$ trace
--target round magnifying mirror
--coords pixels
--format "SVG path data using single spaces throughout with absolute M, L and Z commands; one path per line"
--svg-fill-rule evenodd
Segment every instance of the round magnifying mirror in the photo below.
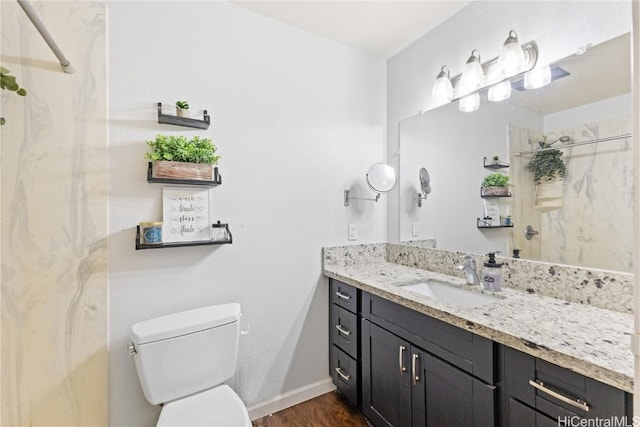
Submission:
M 425 168 L 421 168 L 419 172 L 419 177 L 422 191 L 425 196 L 431 193 L 430 177 L 428 172 Z
M 394 188 L 396 184 L 396 174 L 394 168 L 389 165 L 382 163 L 378 163 L 371 166 L 366 175 L 367 183 L 373 191 L 380 193 L 387 192 Z

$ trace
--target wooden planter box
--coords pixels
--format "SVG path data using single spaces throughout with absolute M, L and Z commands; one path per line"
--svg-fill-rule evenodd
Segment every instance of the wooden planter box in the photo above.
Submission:
M 184 179 L 211 181 L 215 179 L 214 165 L 208 164 L 181 162 L 165 161 L 153 161 L 153 176 L 159 178 Z
M 488 186 L 486 187 L 481 187 L 481 195 L 488 197 L 506 197 L 510 195 L 508 186 L 498 187 L 500 186 Z

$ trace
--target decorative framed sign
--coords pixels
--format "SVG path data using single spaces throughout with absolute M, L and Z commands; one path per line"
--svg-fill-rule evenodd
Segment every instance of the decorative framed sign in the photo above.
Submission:
M 500 213 L 498 201 L 494 199 L 483 199 L 484 205 L 484 209 L 485 219 L 491 223 L 491 226 L 500 226 Z
M 194 241 L 211 240 L 210 203 L 209 192 L 209 188 L 181 187 L 163 187 L 163 242 L 185 242 Z

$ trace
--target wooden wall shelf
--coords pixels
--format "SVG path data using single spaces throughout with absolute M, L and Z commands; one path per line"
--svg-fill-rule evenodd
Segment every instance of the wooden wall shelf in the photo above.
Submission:
M 148 162 L 147 181 L 151 183 L 177 184 L 184 185 L 190 185 L 205 186 L 214 187 L 218 186 L 222 184 L 222 180 L 221 176 L 218 171 L 218 167 L 214 167 L 214 180 L 203 180 L 183 179 L 165 178 L 153 177 L 153 162 Z

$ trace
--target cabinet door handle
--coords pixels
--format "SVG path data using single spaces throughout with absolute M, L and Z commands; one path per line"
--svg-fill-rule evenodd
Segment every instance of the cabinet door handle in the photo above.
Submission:
M 561 401 L 586 412 L 590 411 L 589 410 L 589 405 L 585 402 L 580 399 L 576 398 L 568 397 L 558 392 L 551 389 L 547 386 L 545 386 L 543 382 L 538 380 L 529 380 L 529 384 L 538 390 Z
M 343 328 L 340 324 L 335 325 L 335 326 L 339 333 L 344 334 L 342 335 L 349 336 L 351 333 L 352 332 L 348 330 Z
M 406 373 L 406 368 L 404 365 L 404 351 L 406 350 L 405 346 L 399 346 L 399 363 L 400 375 L 402 375 L 405 371 Z
M 352 296 L 344 294 L 340 291 L 336 291 L 335 294 L 340 298 L 346 300 L 350 300 Z
M 347 374 L 344 373 L 340 367 L 336 367 L 335 370 L 342 379 L 346 382 L 347 382 L 350 380 L 351 376 Z
M 419 359 L 419 355 L 414 353 L 413 355 L 412 353 L 412 375 L 413 385 L 417 385 L 417 382 L 420 381 L 420 377 L 417 375 L 416 364 L 417 359 Z

